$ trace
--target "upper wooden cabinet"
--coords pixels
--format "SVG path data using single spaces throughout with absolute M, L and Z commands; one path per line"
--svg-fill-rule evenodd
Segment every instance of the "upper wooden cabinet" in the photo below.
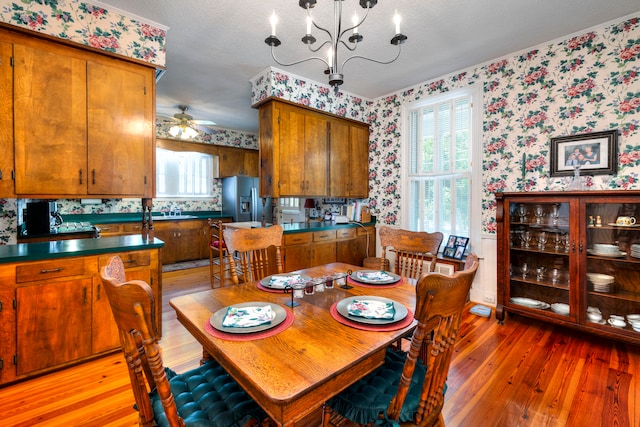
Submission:
M 259 152 L 256 150 L 245 149 L 232 147 L 217 146 L 219 158 L 219 173 L 220 177 L 239 176 L 258 176 L 259 170 Z
M 14 166 L 13 119 L 13 70 L 11 64 L 11 59 L 13 56 L 13 47 L 11 43 L 7 43 L 0 41 L 0 92 L 3 96 L 0 96 L 0 150 L 3 154 L 0 157 L 0 197 L 7 198 L 11 198 L 15 197 L 15 190 L 13 178 Z
M 331 142 L 330 153 L 330 196 L 337 197 L 364 198 L 368 197 L 368 161 L 369 129 L 367 125 L 346 122 L 335 119 L 330 122 L 330 138 Z
M 307 108 L 284 101 L 274 99 L 259 105 L 260 134 L 260 196 L 283 197 L 298 196 L 321 197 L 325 196 L 348 197 L 368 197 L 368 125 Z
M 155 96 L 154 69 L 148 66 L 117 59 L 37 38 L 1 30 L 0 40 L 13 44 L 13 123 L 15 154 L 15 194 L 44 197 L 94 196 L 153 197 L 154 126 L 153 119 Z

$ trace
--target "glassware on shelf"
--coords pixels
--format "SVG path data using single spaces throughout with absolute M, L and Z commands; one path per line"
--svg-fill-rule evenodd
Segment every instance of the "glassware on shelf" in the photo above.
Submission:
M 522 278 L 525 279 L 526 279 L 527 275 L 529 271 L 528 265 L 527 263 L 523 263 L 520 268 L 520 270 L 522 274 Z
M 561 233 L 558 232 L 554 234 L 554 250 L 557 252 L 561 250 L 562 246 L 563 236 Z
M 568 233 L 564 235 L 564 252 L 567 253 L 570 251 L 570 237 Z
M 518 215 L 520 218 L 520 222 L 522 223 L 526 222 L 526 217 L 528 212 L 527 209 L 526 205 L 522 204 L 521 203 L 518 207 Z
M 559 221 L 559 205 L 557 204 L 553 204 L 551 208 L 551 211 L 550 216 L 552 220 L 552 224 L 553 226 L 557 226 Z
M 536 205 L 534 211 L 534 215 L 536 219 L 536 224 L 541 224 L 545 213 L 542 205 Z
M 525 231 L 524 233 L 523 231 L 521 238 L 523 242 L 523 246 L 524 248 L 528 248 L 530 247 L 530 243 L 532 238 L 531 233 L 530 231 Z
M 538 234 L 538 247 L 540 250 L 544 250 L 546 246 L 546 244 L 548 240 L 548 236 L 546 232 L 543 231 Z
M 537 281 L 541 281 L 544 279 L 545 271 L 545 267 L 543 266 L 538 266 L 536 269 L 536 279 Z
M 551 280 L 553 284 L 557 284 L 559 281 L 561 274 L 560 270 L 556 268 L 554 268 L 551 273 Z

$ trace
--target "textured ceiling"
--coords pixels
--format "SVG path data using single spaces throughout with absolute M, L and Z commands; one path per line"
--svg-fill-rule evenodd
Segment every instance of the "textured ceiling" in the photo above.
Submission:
M 388 42 L 395 32 L 392 20 L 395 9 L 402 17 L 401 31 L 409 37 L 397 61 L 387 66 L 360 60 L 352 60 L 345 66 L 343 90 L 368 98 L 373 98 L 570 34 L 640 11 L 640 2 L 636 0 L 472 0 L 379 0 L 360 30 L 365 39 L 359 48 L 360 54 L 382 60 L 392 58 L 395 52 Z M 169 27 L 167 34 L 167 71 L 157 84 L 157 114 L 173 115 L 178 112 L 177 105 L 186 103 L 190 108 L 189 113 L 197 119 L 215 121 L 219 127 L 254 132 L 258 130 L 257 111 L 250 107 L 250 79 L 270 65 L 322 83 L 327 82 L 322 64 L 316 60 L 289 67 L 281 67 L 272 60 L 269 47 L 263 42 L 270 32 L 269 17 L 274 10 L 279 18 L 277 34 L 283 43 L 276 53 L 283 61 L 293 61 L 309 56 L 307 48 L 299 41 L 305 32 L 305 13 L 296 0 L 101 0 L 104 5 L 111 6 Z M 324 26 L 332 25 L 333 2 L 320 0 L 314 10 L 315 20 Z M 345 0 L 342 8 L 349 24 L 354 11 L 363 12 L 356 0 Z

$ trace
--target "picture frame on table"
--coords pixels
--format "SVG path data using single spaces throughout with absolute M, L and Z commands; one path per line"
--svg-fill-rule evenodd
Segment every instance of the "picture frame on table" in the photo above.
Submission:
M 550 159 L 550 177 L 573 176 L 576 167 L 579 167 L 581 174 L 588 175 L 604 175 L 617 173 L 618 141 L 618 130 L 613 130 L 551 138 Z
M 470 238 L 459 236 L 451 235 L 448 239 L 445 247 L 443 251 L 443 257 L 460 260 L 462 259 Z

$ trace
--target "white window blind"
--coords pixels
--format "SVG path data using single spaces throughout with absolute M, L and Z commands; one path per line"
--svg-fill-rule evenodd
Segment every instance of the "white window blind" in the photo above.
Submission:
M 217 162 L 214 156 L 205 153 L 173 151 L 157 148 L 156 153 L 156 191 L 158 197 L 210 197 L 213 193 L 213 180 L 217 175 Z
M 405 179 L 405 184 L 409 195 L 403 203 L 403 209 L 407 210 L 408 228 L 415 231 L 442 232 L 446 238 L 450 234 L 469 237 L 471 233 L 471 193 L 472 161 L 472 99 L 470 94 L 452 94 L 435 102 L 418 105 L 408 111 L 409 130 L 408 147 L 408 173 Z

